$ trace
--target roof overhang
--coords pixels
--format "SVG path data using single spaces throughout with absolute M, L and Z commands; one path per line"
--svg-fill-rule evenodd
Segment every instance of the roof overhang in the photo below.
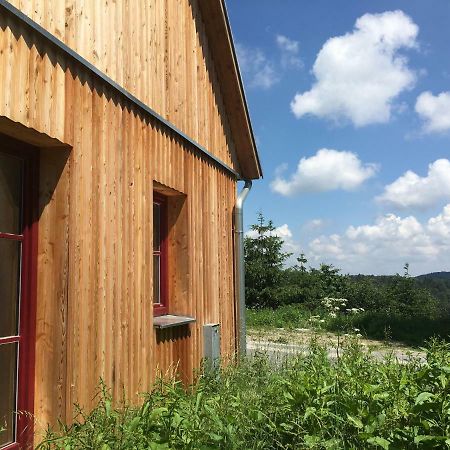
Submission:
M 240 165 L 240 174 L 243 179 L 257 179 L 262 177 L 262 171 L 251 123 L 242 80 L 240 73 L 229 21 L 226 9 L 225 0 L 199 0 L 199 5 L 217 73 L 224 103 L 237 153 L 237 157 Z

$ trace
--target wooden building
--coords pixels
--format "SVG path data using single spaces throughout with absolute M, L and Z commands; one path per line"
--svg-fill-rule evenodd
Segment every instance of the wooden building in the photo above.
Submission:
M 137 394 L 149 388 L 157 373 L 175 367 L 187 381 L 203 357 L 203 326 L 208 323 L 220 323 L 221 355 L 234 354 L 237 340 L 235 278 L 233 242 L 233 214 L 238 179 L 259 179 L 261 172 L 223 0 L 0 0 L 0 419 L 7 430 L 0 431 L 0 449 L 23 448 L 29 429 L 25 416 L 15 414 L 16 410 L 34 413 L 36 433 L 59 420 L 71 422 L 74 402 L 89 409 L 101 377 L 118 398 L 124 391 L 130 401 L 137 401 Z M 195 322 L 164 329 L 154 327 L 169 315 L 190 316 Z

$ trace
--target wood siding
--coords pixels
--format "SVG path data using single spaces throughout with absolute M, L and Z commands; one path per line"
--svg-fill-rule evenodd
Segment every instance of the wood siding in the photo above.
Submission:
M 90 408 L 101 377 L 119 399 L 124 391 L 130 400 L 137 401 L 137 394 L 149 388 L 159 369 L 164 373 L 176 366 L 187 380 L 203 356 L 202 325 L 220 321 L 222 354 L 227 356 L 235 351 L 232 214 L 236 196 L 236 181 L 226 171 L 192 151 L 189 144 L 116 93 L 109 91 L 102 81 L 65 57 L 9 14 L 0 14 L 0 132 L 40 144 L 40 182 L 35 409 L 38 432 L 58 418 L 71 422 L 74 403 Z M 238 171 L 220 93 L 195 1 L 69 1 L 15 1 L 18 7 L 93 62 L 132 92 L 167 117 Z M 171 312 L 194 316 L 197 322 L 187 328 L 157 333 L 152 326 L 152 192 L 169 187 L 169 276 Z
M 197 0 L 40 0 L 10 0 L 11 3 L 143 102 L 148 105 L 227 164 L 239 171 L 233 141 L 230 137 L 229 125 L 214 64 Z

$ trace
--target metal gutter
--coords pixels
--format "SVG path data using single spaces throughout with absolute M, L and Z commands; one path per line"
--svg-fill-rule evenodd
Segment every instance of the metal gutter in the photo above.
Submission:
M 252 180 L 245 180 L 245 184 L 237 199 L 234 211 L 234 229 L 235 237 L 234 241 L 235 249 L 235 290 L 237 297 L 237 318 L 239 331 L 238 334 L 238 351 L 239 355 L 244 356 L 246 353 L 246 315 L 245 292 L 245 273 L 244 250 L 244 236 L 243 213 L 243 209 L 244 203 L 252 187 Z
M 112 89 L 120 94 L 137 107 L 149 115 L 168 128 L 187 143 L 193 146 L 196 152 L 221 168 L 237 179 L 241 179 L 240 174 L 210 152 L 204 147 L 184 133 L 173 124 L 164 118 L 125 89 L 68 46 L 60 40 L 7 1 L 5 0 L 0 0 L 0 7 L 2 8 L 22 23 L 29 27 L 41 37 L 48 41 L 62 52 L 94 75 L 99 78 Z

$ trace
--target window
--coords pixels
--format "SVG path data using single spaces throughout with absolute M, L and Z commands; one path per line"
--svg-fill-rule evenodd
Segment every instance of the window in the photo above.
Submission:
M 26 416 L 17 414 L 17 411 L 33 412 L 34 360 L 35 274 L 36 250 L 36 221 L 34 208 L 37 189 L 34 185 L 36 178 L 36 154 L 25 152 L 22 147 L 15 149 L 17 144 L 5 145 L 6 139 L 1 136 L 2 143 L 0 149 L 0 312 L 0 449 L 12 449 L 25 448 L 32 424 L 27 422 Z
M 168 297 L 167 274 L 168 266 L 167 247 L 167 198 L 157 193 L 154 193 L 153 210 L 153 298 L 154 316 L 158 316 L 168 314 Z

